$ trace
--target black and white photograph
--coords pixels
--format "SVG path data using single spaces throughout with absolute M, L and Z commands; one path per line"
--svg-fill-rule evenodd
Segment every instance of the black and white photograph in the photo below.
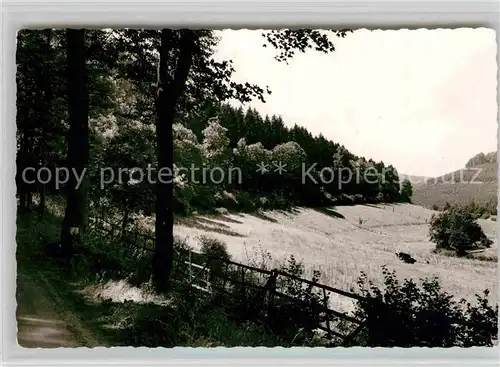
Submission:
M 22 348 L 172 347 L 388 347 L 492 347 L 498 344 L 497 135 L 497 46 L 495 29 L 466 27 L 430 29 L 230 29 L 46 28 L 18 30 L 16 52 L 16 183 L 17 341 Z

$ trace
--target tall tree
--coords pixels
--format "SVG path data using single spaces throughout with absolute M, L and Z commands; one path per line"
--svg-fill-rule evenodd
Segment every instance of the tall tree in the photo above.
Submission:
M 188 94 L 198 101 L 205 99 L 219 101 L 235 98 L 247 103 L 253 97 L 257 97 L 264 101 L 263 96 L 264 90 L 248 83 L 240 84 L 231 81 L 233 70 L 231 61 L 217 62 L 212 58 L 213 49 L 218 40 L 208 31 L 181 30 L 177 31 L 162 29 L 161 34 L 160 54 L 156 100 L 156 123 L 158 158 L 158 169 L 164 169 L 173 175 L 173 152 L 172 129 L 176 112 L 180 110 L 189 115 L 193 98 L 187 98 Z M 158 291 L 166 290 L 173 263 L 173 215 L 172 210 L 173 180 L 171 176 L 167 181 L 157 181 L 156 220 L 156 237 L 153 264 L 153 280 Z M 284 62 L 293 57 L 295 49 L 301 52 L 311 49 L 327 53 L 335 49 L 327 34 L 312 30 L 302 29 L 298 30 L 272 31 L 264 35 L 269 43 L 281 52 L 276 59 Z M 335 31 L 337 36 L 344 38 L 346 31 Z
M 89 114 L 85 49 L 85 29 L 67 29 L 66 34 L 67 45 L 68 109 L 69 125 L 67 167 L 71 172 L 66 190 L 67 202 L 61 232 L 61 245 L 64 252 L 67 256 L 72 255 L 74 236 L 81 233 L 84 229 L 87 203 L 88 189 L 85 184 L 79 185 L 76 176 L 83 177 L 87 166 L 89 153 L 89 128 L 88 124 Z
M 172 269 L 173 257 L 173 214 L 172 210 L 173 194 L 173 141 L 172 130 L 177 104 L 184 91 L 198 39 L 194 30 L 184 30 L 180 31 L 179 52 L 173 76 L 169 75 L 167 67 L 172 50 L 175 46 L 175 32 L 164 28 L 161 33 L 161 40 L 156 103 L 156 130 L 158 167 L 159 173 L 166 171 L 169 175 L 167 180 L 160 174 L 156 183 L 157 195 L 155 210 L 156 217 L 155 230 L 155 250 L 153 260 L 153 281 L 158 291 L 164 291 L 169 287 L 167 283 Z
M 44 166 L 47 164 L 46 150 L 47 152 L 46 131 L 45 127 L 51 126 L 52 118 L 52 104 L 53 94 L 51 77 L 52 65 L 52 37 L 53 29 L 46 29 L 45 32 L 46 37 L 45 44 L 46 66 L 43 71 L 41 76 L 42 82 L 42 86 L 40 90 L 43 94 L 43 99 L 44 99 L 41 125 L 40 154 L 41 165 Z M 40 193 L 40 200 L 38 208 L 38 214 L 40 219 L 44 217 L 46 194 L 46 186 L 44 183 L 40 183 L 39 191 Z

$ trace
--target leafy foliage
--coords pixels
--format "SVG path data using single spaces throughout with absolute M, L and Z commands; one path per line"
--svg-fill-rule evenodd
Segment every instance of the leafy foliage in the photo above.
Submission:
M 21 208 L 29 210 L 32 193 L 54 194 L 59 191 L 52 180 L 46 186 L 26 185 L 18 178 L 24 167 L 55 167 L 71 165 L 75 145 L 67 142 L 65 137 L 69 130 L 69 142 L 79 137 L 78 144 L 85 149 L 85 159 L 77 162 L 89 169 L 84 198 L 73 209 L 84 223 L 87 205 L 93 215 L 98 214 L 121 224 L 121 233 L 103 243 L 101 237 L 90 230 L 83 231 L 70 260 L 71 266 L 79 272 L 90 274 L 98 279 L 125 277 L 136 284 L 148 278 L 151 270 L 170 267 L 174 247 L 171 229 L 172 214 L 188 215 L 196 211 L 213 211 L 221 205 L 237 210 L 288 209 L 296 205 L 320 206 L 335 203 L 391 202 L 411 197 L 411 192 L 400 193 L 396 167 L 354 155 L 346 148 L 319 135 L 314 136 L 302 126 L 288 127 L 280 116 L 263 116 L 253 109 L 236 108 L 223 102 L 233 99 L 245 103 L 255 99 L 264 100 L 269 88 L 233 80 L 234 70 L 231 60 L 216 61 L 214 57 L 218 41 L 214 32 L 207 30 L 87 30 L 79 33 L 79 47 L 66 48 L 66 36 L 71 31 L 47 29 L 42 31 L 30 30 L 19 32 L 17 56 L 18 110 L 17 118 L 18 136 L 17 181 Z M 275 306 L 270 328 L 290 344 L 305 344 L 321 317 L 318 309 L 326 300 L 315 292 L 312 285 L 306 287 L 290 278 L 278 284 L 278 289 L 301 303 L 279 302 Z M 273 30 L 264 34 L 266 41 L 278 51 L 277 60 L 287 62 L 298 52 L 313 50 L 328 54 L 336 49 L 326 32 L 307 29 L 289 30 Z M 156 243 L 154 256 L 135 253 L 123 245 L 128 228 L 134 226 L 138 214 L 148 216 L 156 212 Z M 150 166 L 173 168 L 173 182 L 155 186 L 145 177 L 137 178 L 137 171 Z M 204 171 L 188 174 L 182 169 L 191 166 L 208 169 L 221 168 L 235 173 L 218 184 L 202 178 Z M 224 245 L 211 239 L 203 239 L 203 251 L 206 257 L 226 260 L 230 258 Z M 158 335 L 165 330 L 164 319 L 139 315 L 137 320 Z M 298 277 L 303 277 L 304 266 L 291 257 L 281 270 Z M 192 318 L 173 325 L 173 329 L 191 327 L 196 335 L 210 332 L 205 323 L 200 332 L 193 313 Z M 102 166 L 111 169 L 115 176 L 112 183 L 101 185 Z M 73 54 L 79 62 L 79 69 L 69 75 L 64 71 L 71 70 Z M 166 333 L 161 344 L 172 343 L 173 333 Z M 335 37 L 345 37 L 349 30 L 332 31 Z M 254 332 L 268 331 L 267 327 L 251 325 Z M 214 304 L 204 304 L 198 311 L 205 312 Z M 330 181 L 324 179 L 330 169 L 335 171 Z M 191 296 L 185 307 L 197 305 Z M 304 168 L 310 167 L 308 179 L 303 177 Z M 218 315 L 222 324 L 228 322 L 227 317 Z M 165 271 L 160 279 L 168 279 L 170 271 Z M 483 311 L 478 311 L 476 317 L 482 320 Z M 256 172 L 257 165 L 262 165 L 262 172 Z M 319 274 L 315 273 L 312 281 L 318 281 Z M 85 136 L 74 129 L 77 124 Z M 147 345 L 154 344 L 155 340 L 147 339 Z M 66 212 L 72 214 L 72 207 L 68 206 Z
M 279 30 L 273 30 L 263 34 L 269 44 L 279 51 L 278 55 L 274 58 L 281 62 L 288 62 L 289 59 L 293 58 L 297 51 L 304 53 L 307 49 L 312 49 L 320 52 L 327 53 L 335 51 L 335 46 L 328 36 L 328 32 L 323 32 L 318 30 L 308 29 L 298 29 L 294 30 L 290 29 L 281 29 Z M 331 31 L 336 37 L 344 38 L 352 30 L 343 29 Z
M 248 83 L 237 83 L 232 80 L 234 72 L 231 60 L 217 62 L 213 58 L 218 40 L 212 31 L 201 30 L 193 33 L 195 46 L 184 92 L 177 105 L 173 127 L 174 163 L 174 197 L 172 207 L 176 214 L 187 215 L 195 211 L 212 211 L 222 204 L 238 210 L 253 210 L 257 208 L 289 208 L 294 205 L 328 205 L 333 200 L 352 196 L 355 202 L 397 200 L 395 183 L 382 184 L 384 164 L 354 156 L 346 149 L 320 136 L 314 137 L 303 127 L 288 128 L 280 116 L 262 116 L 254 109 L 235 108 L 221 103 L 231 98 L 246 102 L 254 98 L 263 99 L 269 91 Z M 117 180 L 118 170 L 137 167 L 145 171 L 149 164 L 155 168 L 158 148 L 153 127 L 157 73 L 161 31 L 157 30 L 118 29 L 114 30 L 86 30 L 85 35 L 86 64 L 89 99 L 89 156 L 88 165 L 90 210 L 108 211 L 122 217 L 123 228 L 127 227 L 135 213 L 152 214 L 157 190 L 147 179 L 137 182 L 138 171 L 124 171 L 121 182 Z M 18 61 L 18 140 L 20 144 L 18 159 L 18 175 L 25 166 L 48 167 L 54 172 L 55 167 L 66 165 L 66 142 L 64 138 L 68 128 L 67 93 L 65 75 L 66 61 L 65 30 L 27 30 L 19 33 Z M 335 49 L 326 32 L 305 29 L 270 31 L 265 34 L 266 42 L 282 53 L 281 59 L 290 59 L 296 51 L 314 50 L 327 53 Z M 330 183 L 314 183 L 321 178 L 320 170 L 328 167 L 353 169 L 359 162 L 362 172 L 374 167 L 379 175 L 374 183 L 352 180 L 339 187 L 340 177 Z M 202 171 L 191 175 L 181 169 L 189 166 L 211 168 L 222 167 L 227 177 L 219 185 L 208 181 L 201 183 Z M 167 31 L 170 42 L 169 60 L 177 59 L 182 42 L 181 31 Z M 21 203 L 43 188 L 22 186 L 18 176 Z M 101 188 L 100 181 L 103 167 L 114 170 L 115 180 Z M 302 180 L 302 166 L 316 165 L 309 171 L 313 180 Z M 45 186 L 49 194 L 58 192 L 53 180 Z M 267 173 L 256 173 L 257 164 L 267 164 Z M 279 162 L 285 165 L 285 172 L 279 174 L 274 170 Z M 167 63 L 167 74 L 173 76 L 175 63 Z M 328 32 L 343 38 L 348 30 Z M 241 199 L 227 201 L 222 192 Z M 39 163 L 29 161 L 37 155 L 42 157 Z M 54 75 L 49 81 L 43 75 Z M 37 106 L 49 106 L 48 111 Z M 37 125 L 33 121 L 45 121 Z
M 430 239 L 436 243 L 436 249 L 439 250 L 443 249 L 456 251 L 458 255 L 465 255 L 468 250 L 490 247 L 492 242 L 484 233 L 472 214 L 467 208 L 457 206 L 444 211 L 437 215 L 432 215 L 429 230 Z
M 492 346 L 497 337 L 498 331 L 498 305 L 494 306 L 490 305 L 488 299 L 489 291 L 485 290 L 483 295 L 477 295 L 477 305 L 472 305 L 464 300 L 457 301 L 449 294 L 442 290 L 437 278 L 429 279 L 423 279 L 420 286 L 409 278 L 401 283 L 397 278 L 395 272 L 383 267 L 384 289 L 377 287 L 363 274 L 358 281 L 358 288 L 367 301 L 358 301 L 355 312 L 356 316 L 367 320 L 367 330 L 357 338 L 356 344 L 371 347 L 451 347 Z
M 413 194 L 413 189 L 410 181 L 406 179 L 405 179 L 402 184 L 401 191 L 401 196 L 404 201 L 411 202 L 411 198 Z
M 201 248 L 200 250 L 201 252 L 207 260 L 231 260 L 231 257 L 228 252 L 226 244 L 214 238 L 209 237 L 205 236 L 201 236 L 200 239 Z

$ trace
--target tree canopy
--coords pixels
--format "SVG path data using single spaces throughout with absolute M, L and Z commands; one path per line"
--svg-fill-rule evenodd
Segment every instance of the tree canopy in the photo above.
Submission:
M 39 211 L 44 213 L 44 195 L 66 195 L 66 213 L 60 241 L 70 257 L 76 234 L 84 232 L 88 216 L 106 212 L 118 219 L 124 231 L 132 222 L 135 214 L 154 215 L 156 244 L 153 272 L 159 285 L 167 282 L 172 262 L 173 215 L 188 215 L 196 211 L 212 211 L 221 206 L 236 210 L 255 210 L 259 208 L 286 208 L 295 205 L 314 206 L 402 200 L 397 170 L 392 166 L 353 154 L 347 148 L 320 135 L 314 137 L 304 126 L 287 124 L 280 116 L 263 116 L 256 109 L 228 104 L 229 99 L 240 101 L 243 105 L 255 99 L 265 102 L 269 87 L 233 81 L 234 68 L 231 60 L 216 61 L 214 56 L 219 40 L 211 30 L 141 30 L 129 29 L 107 30 L 24 30 L 20 32 L 17 52 L 18 74 L 18 133 L 17 182 L 21 209 L 30 210 L 33 194 L 40 196 Z M 287 62 L 298 52 L 335 52 L 334 37 L 347 37 L 349 30 L 318 31 L 307 29 L 289 30 L 269 30 L 262 34 L 264 46 L 276 49 L 276 62 Z M 54 175 L 44 184 L 29 184 L 22 178 L 25 167 L 34 167 L 36 173 L 45 166 Z M 149 165 L 157 172 L 166 169 L 171 172 L 169 181 L 139 179 Z M 74 173 L 61 185 L 55 179 L 55 175 L 62 166 Z M 201 168 L 195 172 L 185 170 L 192 166 Z

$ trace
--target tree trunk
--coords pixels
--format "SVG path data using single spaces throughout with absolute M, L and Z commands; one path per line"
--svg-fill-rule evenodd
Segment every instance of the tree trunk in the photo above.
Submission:
M 28 168 L 36 168 L 36 165 L 34 163 L 34 159 L 32 150 L 33 144 L 33 130 L 31 126 L 28 126 L 24 133 L 24 147 L 22 155 L 23 157 L 23 161 L 22 165 L 23 169 Z M 30 212 L 32 205 L 32 187 L 33 183 L 29 183 L 23 180 L 22 185 L 24 193 L 24 212 Z M 28 182 L 30 180 L 27 176 Z M 34 177 L 31 179 L 35 179 Z
M 61 245 L 65 256 L 72 256 L 74 236 L 84 231 L 85 213 L 87 194 L 87 187 L 83 183 L 78 189 L 76 179 L 73 170 L 80 177 L 88 162 L 89 146 L 88 113 L 88 100 L 85 58 L 85 29 L 68 29 L 66 34 L 67 40 L 68 98 L 70 126 L 68 136 L 68 167 L 71 173 L 67 188 L 67 203 L 61 231 Z
M 52 57 L 51 49 L 52 35 L 52 29 L 46 29 L 46 36 L 45 53 L 47 65 L 49 65 L 49 70 L 45 70 L 41 75 L 42 83 L 42 88 L 44 96 L 44 109 L 42 119 L 42 124 L 40 144 L 40 151 L 42 166 L 47 165 L 46 154 L 46 131 L 52 122 L 51 110 L 52 100 L 52 88 L 50 76 Z M 45 210 L 46 188 L 46 184 L 40 183 L 39 187 L 40 199 L 38 207 L 38 215 L 40 220 L 43 219 Z
M 19 210 L 23 213 L 27 211 L 27 185 L 22 176 L 23 170 L 27 167 L 26 160 L 27 156 L 26 152 L 27 138 L 28 134 L 25 128 L 23 132 L 22 139 L 20 136 L 20 145 L 19 150 L 16 157 L 17 165 L 17 174 L 16 179 L 17 187 L 19 195 Z
M 169 80 L 167 66 L 167 62 L 175 42 L 172 36 L 175 31 L 163 29 L 161 35 L 160 60 L 156 101 L 156 124 L 157 146 L 158 172 L 170 173 L 170 176 L 160 175 L 156 185 L 157 194 L 155 209 L 156 218 L 155 227 L 155 251 L 153 257 L 153 281 L 158 292 L 167 290 L 173 263 L 173 215 L 172 211 L 173 193 L 173 144 L 172 127 L 178 101 L 184 91 L 188 74 L 191 67 L 196 38 L 195 32 L 190 30 L 181 30 L 179 53 L 173 79 Z

